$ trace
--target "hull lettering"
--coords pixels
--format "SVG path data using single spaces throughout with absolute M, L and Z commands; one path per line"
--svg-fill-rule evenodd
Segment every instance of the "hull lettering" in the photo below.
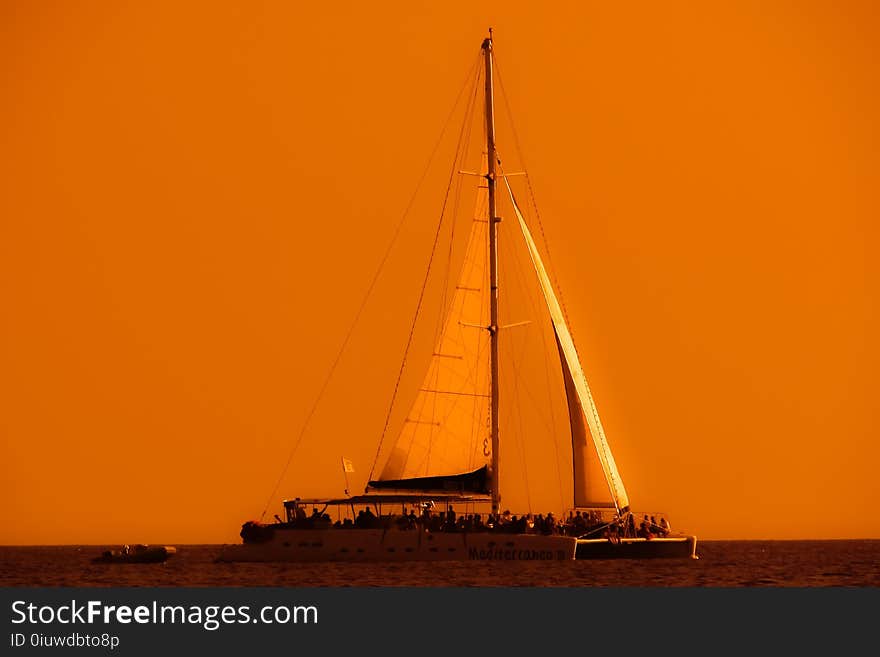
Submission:
M 555 560 L 564 558 L 564 552 L 560 551 L 528 549 L 481 549 L 473 547 L 468 550 L 468 560 Z

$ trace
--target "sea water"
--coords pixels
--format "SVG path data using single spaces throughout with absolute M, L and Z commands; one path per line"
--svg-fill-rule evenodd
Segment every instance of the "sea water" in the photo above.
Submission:
M 103 564 L 90 562 L 105 550 L 120 546 L 0 546 L 0 586 L 293 586 L 297 587 L 396 586 L 430 586 L 481 587 L 514 586 L 588 587 L 593 586 L 701 587 L 706 586 L 738 587 L 757 586 L 880 586 L 880 540 L 838 540 L 830 541 L 700 541 L 696 549 L 700 559 L 608 560 L 557 562 L 324 563 L 215 563 L 220 545 L 179 545 L 177 554 L 160 564 Z

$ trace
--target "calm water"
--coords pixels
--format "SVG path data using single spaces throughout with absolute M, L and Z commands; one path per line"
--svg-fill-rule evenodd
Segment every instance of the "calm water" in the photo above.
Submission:
M 94 564 L 89 560 L 108 548 L 97 546 L 0 547 L 0 586 L 478 586 L 726 586 L 880 586 L 880 540 L 841 541 L 709 541 L 698 543 L 699 560 L 595 561 L 503 563 L 467 562 L 392 564 L 358 564 L 332 563 L 310 564 L 277 563 L 268 564 L 214 563 L 219 545 L 178 545 L 178 553 L 163 564 Z

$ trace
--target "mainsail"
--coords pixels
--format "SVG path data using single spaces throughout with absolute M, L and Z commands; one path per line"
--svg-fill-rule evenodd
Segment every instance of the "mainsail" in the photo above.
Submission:
M 596 484 L 599 473 L 603 476 L 612 502 L 618 511 L 625 511 L 629 505 L 628 497 L 603 430 L 601 422 L 572 338 L 563 313 L 540 255 L 506 177 L 504 180 L 543 293 L 552 322 L 560 354 L 569 408 L 572 439 L 574 470 L 574 496 L 575 506 L 602 506 L 600 492 Z M 591 441 L 593 449 L 588 446 Z
M 373 488 L 399 487 L 408 489 L 453 488 L 475 492 L 487 492 L 486 469 L 491 460 L 491 444 L 489 439 L 490 387 L 489 348 L 489 311 L 486 292 L 488 288 L 486 209 L 486 188 L 480 188 L 461 272 L 423 383 L 405 419 L 403 427 L 378 480 L 370 483 Z M 454 476 L 469 473 L 468 477 Z

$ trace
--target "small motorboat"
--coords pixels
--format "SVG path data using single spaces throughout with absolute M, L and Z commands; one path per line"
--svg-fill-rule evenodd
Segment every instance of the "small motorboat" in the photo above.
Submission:
M 142 544 L 137 544 L 132 546 L 124 545 L 120 550 L 108 550 L 102 553 L 102 555 L 93 559 L 94 563 L 158 563 L 166 561 L 170 556 L 176 553 L 176 548 L 172 546 L 150 546 Z

